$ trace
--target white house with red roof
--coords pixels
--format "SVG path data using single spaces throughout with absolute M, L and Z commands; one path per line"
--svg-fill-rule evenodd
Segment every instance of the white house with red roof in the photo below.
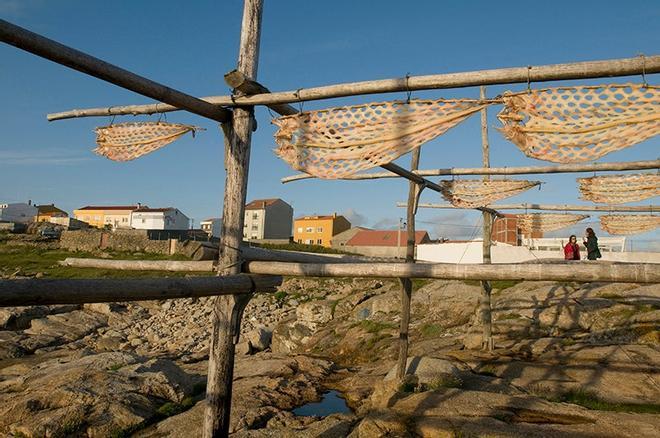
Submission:
M 178 209 L 173 207 L 159 208 L 139 207 L 131 212 L 130 219 L 130 226 L 135 229 L 158 230 L 186 230 L 190 228 L 190 219 Z

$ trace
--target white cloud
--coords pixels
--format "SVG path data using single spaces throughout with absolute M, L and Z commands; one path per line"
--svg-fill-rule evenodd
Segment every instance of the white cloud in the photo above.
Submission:
M 4 150 L 0 150 L 0 166 L 5 165 L 73 165 L 91 160 L 91 156 L 73 155 L 69 151 L 54 149 L 48 150 L 35 150 L 31 152 Z
M 352 227 L 364 226 L 367 222 L 367 217 L 361 214 L 355 210 L 350 208 L 341 214 L 351 223 Z

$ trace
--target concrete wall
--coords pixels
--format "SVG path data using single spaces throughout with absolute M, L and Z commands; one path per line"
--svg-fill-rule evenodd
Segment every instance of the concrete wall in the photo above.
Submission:
M 351 246 L 345 245 L 337 248 L 343 251 L 359 254 L 370 257 L 397 258 L 405 259 L 406 255 L 406 246 L 404 245 L 398 248 L 397 247 L 379 246 Z
M 132 228 L 147 230 L 185 230 L 190 228 L 190 222 L 189 218 L 176 208 L 162 212 L 144 211 L 135 211 L 131 213 L 130 224 Z
M 421 260 L 440 263 L 449 263 L 472 264 L 482 262 L 482 241 L 474 241 L 466 243 L 421 244 L 417 246 L 417 258 Z M 492 263 L 517 263 L 549 258 L 564 259 L 563 251 L 530 250 L 526 247 L 497 244 L 491 248 Z M 650 252 L 610 252 L 602 251 L 602 260 L 611 261 L 646 263 L 660 263 L 660 253 Z M 584 252 L 583 257 L 587 254 Z
M 293 208 L 288 204 L 281 200 L 280 199 L 266 208 L 263 226 L 264 231 L 262 239 L 289 239 L 292 237 L 293 217 Z

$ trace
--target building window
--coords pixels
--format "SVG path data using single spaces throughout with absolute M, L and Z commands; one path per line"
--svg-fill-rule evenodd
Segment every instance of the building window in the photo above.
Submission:
M 317 233 L 322 233 L 323 231 L 323 227 L 317 227 L 316 230 Z
M 256 235 L 252 235 L 251 239 L 257 239 L 258 237 Z
M 258 230 L 259 226 L 258 228 L 258 225 L 252 225 L 251 229 L 254 231 Z
M 298 239 L 298 243 L 301 244 L 302 244 L 302 239 Z
M 307 241 L 306 239 L 306 244 L 313 245 L 314 243 L 313 239 L 308 239 Z
M 322 245 L 322 239 L 318 239 L 317 242 L 318 245 Z
M 143 218 L 141 221 L 143 222 L 141 223 L 145 223 L 146 221 L 147 220 Z
M 306 227 L 306 230 L 305 231 L 309 233 L 313 232 L 313 227 Z
M 302 233 L 303 232 L 303 228 L 302 227 L 298 227 L 297 230 L 298 233 Z
M 258 213 L 253 213 L 252 215 L 252 219 L 258 219 L 259 215 L 258 217 Z

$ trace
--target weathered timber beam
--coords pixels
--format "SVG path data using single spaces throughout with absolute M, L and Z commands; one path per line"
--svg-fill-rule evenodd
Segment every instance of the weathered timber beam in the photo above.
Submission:
M 68 258 L 58 263 L 63 266 L 82 268 L 89 268 L 119 270 L 136 271 L 147 271 L 151 270 L 156 271 L 181 272 L 213 272 L 215 264 L 213 261 L 178 261 L 156 260 L 115 260 L 91 258 Z
M 225 75 L 225 80 L 228 85 L 242 93 L 249 94 L 260 92 L 265 93 L 269 93 L 269 89 L 255 81 L 248 78 L 243 74 L 236 70 Z M 393 163 L 390 163 L 380 166 L 385 169 L 407 179 L 412 182 L 422 185 L 438 192 L 441 190 L 440 186 Z M 268 105 L 268 107 L 281 115 L 291 115 L 299 113 L 296 109 L 287 104 Z
M 59 262 L 60 265 L 81 268 L 90 268 L 135 271 L 146 271 L 150 270 L 176 272 L 212 272 L 216 266 L 214 261 L 179 261 L 157 260 L 116 260 L 92 258 L 75 258 L 71 257 Z M 302 253 L 287 251 L 266 250 L 262 248 L 246 247 L 241 247 L 241 254 L 243 259 L 249 261 L 267 261 L 309 263 L 372 263 L 375 259 L 329 254 L 323 255 Z
M 439 185 L 428 180 L 420 176 L 413 172 L 403 168 L 393 163 L 390 163 L 379 166 L 400 176 L 409 180 L 410 181 L 428 188 L 439 193 L 442 193 L 442 189 Z M 494 215 L 501 216 L 497 211 L 490 207 L 477 207 L 476 209 L 483 212 L 487 212 Z
M 240 274 L 239 275 L 219 277 L 215 276 L 178 278 L 104 279 L 36 279 L 0 280 L 0 307 L 14 306 L 91 303 L 129 301 L 155 300 L 252 293 L 256 291 L 270 291 L 281 284 L 283 277 Z
M 271 93 L 269 89 L 257 82 L 248 78 L 245 74 L 237 70 L 234 70 L 224 75 L 225 82 L 232 88 L 239 91 L 244 95 L 265 94 Z M 292 115 L 299 112 L 293 107 L 287 104 L 270 104 L 266 106 L 281 115 Z
M 585 262 L 578 262 L 526 264 L 416 264 L 409 263 L 401 264 L 382 263 L 362 264 L 309 264 L 266 262 L 250 262 L 246 264 L 246 271 L 255 274 L 284 275 L 308 277 L 366 277 L 389 278 L 424 278 L 464 280 L 504 280 L 601 282 L 660 283 L 660 271 L 657 264 Z
M 527 203 L 521 204 L 493 204 L 486 207 L 494 209 L 499 211 L 504 210 L 537 210 L 560 211 L 588 211 L 611 212 L 647 212 L 651 213 L 660 211 L 660 206 L 651 205 L 647 206 L 612 206 L 590 205 L 559 205 Z M 420 203 L 419 208 L 452 209 L 466 209 L 461 207 L 456 207 L 450 204 Z M 406 207 L 406 203 L 402 202 L 398 202 L 396 207 Z
M 381 80 L 339 84 L 288 91 L 259 94 L 241 97 L 223 96 L 210 96 L 201 98 L 214 105 L 231 106 L 271 105 L 361 95 L 407 91 L 457 88 L 486 85 L 538 82 L 614 77 L 660 73 L 660 55 L 651 56 L 547 65 L 518 67 L 422 76 L 414 76 Z M 147 114 L 162 112 L 177 111 L 175 106 L 148 104 L 72 110 L 48 115 L 48 120 L 57 120 L 70 118 L 114 115 Z
M 178 109 L 183 109 L 202 116 L 221 122 L 228 121 L 232 112 L 205 101 L 160 84 L 67 46 L 0 19 L 0 40 L 13 46 L 57 63 L 154 99 L 169 104 Z
M 413 173 L 420 176 L 470 175 L 507 175 L 540 174 L 569 173 L 600 171 L 621 171 L 651 169 L 660 169 L 660 160 L 648 160 L 644 161 L 603 163 L 579 164 L 567 164 L 547 166 L 501 167 L 463 168 L 431 169 L 414 171 Z M 384 178 L 397 178 L 401 176 L 391 172 L 372 172 L 353 175 L 341 178 L 345 180 L 368 180 Z M 302 173 L 280 179 L 282 183 L 286 183 L 305 179 L 316 178 L 312 175 Z

